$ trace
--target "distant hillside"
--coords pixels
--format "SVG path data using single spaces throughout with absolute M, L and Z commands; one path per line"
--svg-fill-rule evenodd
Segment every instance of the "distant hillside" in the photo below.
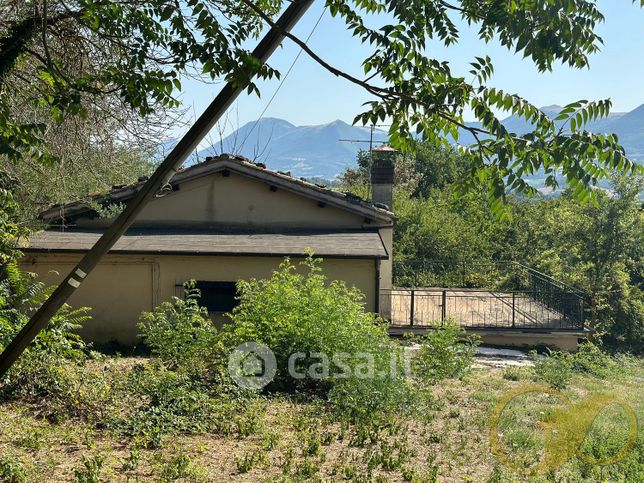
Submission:
M 368 143 L 345 142 L 340 140 L 369 140 L 370 128 L 352 126 L 340 120 L 326 124 L 307 126 L 296 126 L 282 119 L 270 118 L 262 118 L 257 123 L 253 122 L 246 124 L 220 142 L 197 153 L 196 159 L 202 160 L 206 157 L 222 153 L 240 154 L 254 160 L 266 163 L 271 169 L 290 172 L 299 177 L 332 179 L 341 174 L 345 169 L 356 165 L 356 156 L 359 150 L 368 148 Z M 609 118 L 590 123 L 587 127 L 592 132 L 616 133 L 630 156 L 640 162 L 644 162 L 644 104 L 631 112 L 611 114 Z M 526 122 L 516 117 L 508 117 L 502 122 L 508 129 L 519 134 L 527 132 L 530 128 Z M 386 131 L 375 130 L 374 141 L 377 145 L 387 140 Z M 555 117 L 562 107 L 554 105 L 542 108 L 548 115 Z M 473 140 L 469 133 L 463 132 L 459 140 L 460 144 L 471 144 Z M 537 175 L 533 178 L 534 185 L 540 185 L 541 177 Z
M 601 119 L 587 124 L 584 129 L 597 133 L 614 133 L 618 135 L 620 141 L 631 158 L 640 163 L 644 163 L 644 104 L 629 113 L 611 113 L 608 118 Z M 503 125 L 510 131 L 519 134 L 527 133 L 531 128 L 527 122 L 520 118 L 512 116 L 502 120 Z M 544 189 L 545 175 L 540 172 L 527 178 L 528 182 L 537 189 Z M 553 105 L 540 108 L 543 112 L 553 118 L 562 110 L 561 106 Z M 459 143 L 465 145 L 473 143 L 474 139 L 469 132 L 461 130 Z M 609 183 L 605 180 L 599 183 L 602 188 L 609 188 Z M 480 123 L 468 123 L 469 126 L 480 127 Z M 564 179 L 559 179 L 562 184 Z
M 617 134 L 622 144 L 631 158 L 640 162 L 644 162 L 644 104 L 628 113 L 613 113 L 607 118 L 601 119 L 587 124 L 585 128 L 590 131 L 596 133 L 613 133 Z M 512 116 L 502 120 L 503 125 L 509 130 L 518 134 L 522 134 L 530 130 L 530 125 L 522 119 Z M 541 110 L 551 117 L 555 117 L 562 110 L 561 106 L 554 105 L 541 108 Z M 466 145 L 474 142 L 473 138 L 467 131 L 462 131 L 460 136 L 459 143 Z M 480 126 L 480 123 L 468 123 L 469 126 Z
M 198 153 L 199 159 L 223 152 L 243 155 L 251 159 L 266 163 L 269 168 L 282 171 L 290 171 L 294 176 L 333 178 L 342 173 L 347 167 L 356 165 L 356 155 L 360 149 L 368 149 L 368 143 L 360 143 L 340 141 L 344 139 L 355 140 L 369 140 L 370 128 L 352 126 L 342 121 L 335 121 L 328 124 L 309 126 L 296 126 L 284 120 L 272 118 L 262 118 L 256 123 L 252 122 L 244 125 L 221 142 Z M 379 144 L 388 140 L 385 131 L 375 130 L 374 141 Z

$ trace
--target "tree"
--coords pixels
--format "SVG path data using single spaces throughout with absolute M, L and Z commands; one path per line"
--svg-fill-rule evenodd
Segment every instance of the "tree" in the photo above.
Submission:
M 425 197 L 429 196 L 430 192 L 435 189 L 442 189 L 454 185 L 465 176 L 467 168 L 467 158 L 455 149 L 450 147 L 446 148 L 437 148 L 433 145 L 426 143 L 421 143 L 417 146 L 414 167 L 419 177 L 417 185 L 413 193 L 414 197 Z
M 518 236 L 505 242 L 515 245 L 515 253 L 528 263 L 545 272 L 582 289 L 588 294 L 590 302 L 590 323 L 599 331 L 605 334 L 604 341 L 622 350 L 641 351 L 644 346 L 644 248 L 644 214 L 640 197 L 644 187 L 644 180 L 640 177 L 618 177 L 612 180 L 613 186 L 610 193 L 598 193 L 598 205 L 579 206 L 568 192 L 559 197 L 537 203 L 525 202 L 517 206 L 517 211 L 513 221 L 513 230 Z
M 260 65 L 241 45 L 257 32 L 257 19 L 236 2 L 225 0 L 196 1 L 154 0 L 150 1 L 130 0 L 115 2 L 108 0 L 7 0 L 2 3 L 2 19 L 0 23 L 0 86 L 2 93 L 0 128 L 3 132 L 0 151 L 11 158 L 23 158 L 27 155 L 46 160 L 49 152 L 42 143 L 43 134 L 50 125 L 63 121 L 68 115 L 86 117 L 94 108 L 100 112 L 111 111 L 102 101 L 109 100 L 120 103 L 140 117 L 151 117 L 160 107 L 175 108 L 180 104 L 174 95 L 181 87 L 180 76 L 207 74 L 213 79 L 228 77 L 244 82 L 250 71 L 269 78 L 275 72 L 267 66 Z M 47 110 L 48 118 L 40 122 L 26 122 L 18 117 L 8 101 L 9 87 L 16 88 L 24 93 L 23 102 Z M 262 6 L 271 14 L 275 12 L 269 2 Z M 121 128 L 127 131 L 128 124 L 121 122 Z
M 340 177 L 339 181 L 341 189 L 348 190 L 366 198 L 370 197 L 369 196 L 372 158 L 370 151 L 360 150 L 357 154 L 356 158 L 357 168 L 347 167 Z M 418 180 L 418 173 L 414 167 L 416 160 L 414 156 L 397 154 L 394 159 L 395 170 L 394 175 L 394 185 L 399 189 L 413 190 L 417 186 Z
M 7 267 L 13 264 L 19 255 L 19 241 L 27 232 L 25 227 L 15 221 L 17 217 L 15 213 L 17 207 L 11 192 L 7 187 L 8 183 L 6 178 L 0 173 L 0 280 L 4 279 L 8 271 Z
M 596 329 L 605 343 L 615 349 L 641 352 L 644 347 L 644 215 L 642 200 L 644 177 L 614 174 L 610 181 L 610 190 L 595 188 L 596 203 L 579 204 L 570 190 L 546 196 L 508 198 L 508 209 L 512 215 L 509 219 L 499 220 L 491 211 L 484 192 L 469 191 L 465 196 L 459 192 L 459 181 L 467 168 L 463 159 L 451 150 L 420 143 L 411 162 L 402 163 L 404 174 L 394 185 L 394 203 L 397 220 L 394 232 L 394 258 L 399 265 L 398 282 L 420 286 L 424 284 L 461 283 L 460 264 L 432 263 L 441 260 L 468 261 L 468 283 L 497 284 L 501 278 L 492 268 L 495 260 L 513 260 L 532 267 L 580 289 L 586 294 L 587 322 Z M 356 178 L 359 188 L 367 175 L 368 156 L 361 156 Z M 403 180 L 414 179 L 416 184 L 409 185 Z M 345 188 L 355 191 L 356 187 L 349 184 Z
M 402 150 L 414 149 L 413 132 L 430 144 L 439 145 L 467 130 L 476 142 L 462 150 L 468 162 L 469 185 L 484 183 L 493 207 L 500 212 L 507 189 L 530 193 L 534 190 L 521 178 L 540 169 L 546 172 L 548 185 L 557 185 L 556 173 L 560 170 L 578 199 L 587 200 L 596 192 L 587 188 L 606 176 L 608 168 L 631 173 L 639 169 L 626 155 L 614 136 L 588 133 L 581 128 L 585 122 L 609 114 L 610 101 L 579 101 L 565 107 L 555 122 L 519 96 L 501 91 L 488 84 L 493 68 L 491 58 L 473 58 L 469 80 L 453 74 L 449 65 L 427 55 L 427 42 L 435 39 L 449 46 L 458 41 L 457 17 L 478 30 L 482 42 L 498 38 L 504 46 L 531 59 L 541 71 L 549 71 L 556 60 L 577 69 L 588 66 L 588 56 L 598 50 L 602 40 L 594 30 L 604 18 L 592 0 L 541 0 L 533 2 L 468 0 L 453 3 L 442 0 L 375 1 L 371 0 L 325 0 L 330 14 L 342 21 L 359 41 L 373 46 L 372 52 L 363 62 L 365 78 L 358 78 L 332 67 L 292 33 L 286 35 L 329 71 L 365 89 L 375 97 L 366 111 L 356 117 L 356 122 L 370 123 L 389 118 L 391 143 Z M 273 25 L 273 18 L 286 2 L 282 0 L 119 0 L 4 0 L 0 25 L 0 132 L 0 152 L 17 160 L 29 156 L 45 160 L 50 154 L 41 136 L 48 126 L 70 116 L 87 114 L 89 99 L 113 95 L 143 117 L 153 115 L 157 106 L 176 107 L 179 103 L 175 96 L 185 75 L 231 80 L 257 92 L 250 75 L 267 78 L 278 74 L 271 66 L 258 64 L 246 47 L 262 26 Z M 48 111 L 48 120 L 28 123 L 18 118 L 7 100 L 7 86 L 21 77 L 30 101 Z M 502 110 L 529 120 L 533 129 L 527 133 L 508 132 L 495 113 Z M 365 18 L 379 12 L 385 15 L 385 25 L 369 28 Z M 467 126 L 462 118 L 466 108 L 472 109 L 481 127 Z
M 41 228 L 42 222 L 37 220 L 38 213 L 54 204 L 61 204 L 73 201 L 79 201 L 95 205 L 94 196 L 108 192 L 114 185 L 125 185 L 136 181 L 141 176 L 149 175 L 154 166 L 147 153 L 138 149 L 115 146 L 110 143 L 93 146 L 82 143 L 76 138 L 69 138 L 62 142 L 64 151 L 57 157 L 57 161 L 52 163 L 16 162 L 0 158 L 0 172 L 4 172 L 11 181 L 10 189 L 17 208 L 13 212 L 16 222 L 23 223 L 31 229 Z M 72 151 L 75 146 L 78 150 Z
M 612 169 L 628 172 L 642 171 L 641 167 L 630 161 L 614 136 L 592 134 L 582 129 L 585 122 L 608 115 L 611 101 L 578 101 L 565 106 L 554 121 L 518 95 L 506 93 L 488 84 L 494 69 L 490 57 L 473 59 L 470 80 L 452 74 L 449 64 L 427 56 L 427 42 L 435 39 L 449 46 L 458 41 L 459 33 L 453 18 L 460 17 L 468 26 L 478 26 L 480 39 L 485 42 L 497 38 L 507 48 L 530 58 L 541 72 L 550 70 L 556 60 L 575 68 L 588 67 L 588 56 L 598 50 L 602 40 L 593 30 L 604 18 L 592 0 L 544 0 L 532 2 L 469 0 L 453 3 L 442 0 L 410 0 L 405 2 L 356 0 L 327 0 L 332 15 L 343 19 L 355 37 L 373 47 L 373 52 L 363 62 L 366 79 L 357 78 L 335 68 L 315 54 L 306 44 L 292 35 L 287 35 L 310 56 L 334 74 L 362 87 L 375 97 L 368 110 L 356 117 L 356 121 L 375 124 L 390 118 L 390 142 L 403 151 L 414 149 L 413 133 L 434 145 L 446 145 L 450 137 L 457 140 L 462 131 L 469 132 L 477 142 L 462 149 L 469 162 L 467 186 L 483 183 L 486 187 L 491 205 L 497 213 L 501 213 L 507 189 L 533 195 L 535 190 L 522 178 L 539 170 L 545 170 L 547 186 L 557 187 L 557 173 L 561 172 L 577 199 L 584 201 L 594 197 L 596 192 L 590 189 Z M 527 120 L 533 128 L 529 133 L 508 132 L 495 113 L 498 109 Z M 386 13 L 393 22 L 376 28 L 367 27 L 365 14 Z M 471 108 L 480 124 L 480 128 L 465 124 L 463 117 L 466 108 Z M 250 0 L 242 0 L 268 23 L 273 22 Z
M 14 213 L 22 221 L 33 222 L 36 213 L 51 204 L 86 198 L 89 193 L 106 192 L 115 184 L 131 183 L 151 170 L 150 160 L 158 146 L 164 140 L 171 125 L 181 121 L 181 111 L 172 112 L 156 101 L 153 112 L 144 119 L 114 90 L 72 89 L 71 84 L 93 76 L 97 66 L 119 59 L 118 51 L 107 46 L 99 51 L 96 46 L 97 41 L 76 30 L 70 20 L 74 15 L 59 10 L 54 2 L 21 2 L 5 1 L 0 3 L 0 32 L 4 34 L 0 102 L 6 124 L 0 142 L 0 171 L 11 180 L 9 187 L 18 206 Z M 77 104 L 56 105 L 63 100 L 58 94 L 67 96 Z M 59 75 L 57 79 L 47 72 L 45 64 Z M 11 64 L 13 56 L 19 48 L 25 49 Z M 28 20 L 39 16 L 42 22 L 36 25 Z M 26 43 L 22 46 L 15 43 L 20 38 Z M 24 20 L 22 27 L 17 23 Z

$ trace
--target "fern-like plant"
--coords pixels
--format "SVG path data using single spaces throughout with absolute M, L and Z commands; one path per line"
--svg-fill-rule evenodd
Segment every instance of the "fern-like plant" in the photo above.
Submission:
M 27 322 L 30 315 L 41 305 L 51 292 L 52 288 L 48 288 L 31 273 L 21 271 L 14 262 L 5 267 L 6 278 L 0 281 L 0 343 L 3 348 L 12 340 Z M 67 359 L 78 359 L 84 357 L 86 346 L 76 332 L 84 322 L 92 318 L 89 314 L 90 308 L 84 307 L 74 309 L 66 303 L 51 320 L 47 328 L 40 333 L 27 351 L 48 352 Z
M 4 378 L 0 398 L 11 399 L 24 396 L 35 397 L 51 397 L 54 401 L 67 391 L 70 385 L 69 374 L 67 370 L 70 363 L 74 365 L 85 360 L 88 353 L 88 347 L 76 332 L 90 317 L 88 307 L 74 309 L 66 304 L 52 318 L 48 325 L 25 351 Z M 22 272 L 13 262 L 5 266 L 5 278 L 0 281 L 0 349 L 4 348 L 19 332 L 28 321 L 31 313 L 39 307 L 52 290 L 37 280 L 34 274 Z

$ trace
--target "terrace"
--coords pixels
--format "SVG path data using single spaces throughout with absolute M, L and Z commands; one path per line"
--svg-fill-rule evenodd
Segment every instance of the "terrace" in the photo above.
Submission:
M 488 333 L 492 332 L 549 333 L 568 333 L 581 335 L 586 332 L 584 319 L 585 297 L 581 291 L 534 269 L 513 261 L 484 262 L 452 260 L 422 260 L 394 262 L 393 272 L 394 288 L 380 290 L 380 313 L 390 321 L 390 331 L 394 336 L 407 332 L 421 332 L 447 319 L 452 320 L 470 331 Z

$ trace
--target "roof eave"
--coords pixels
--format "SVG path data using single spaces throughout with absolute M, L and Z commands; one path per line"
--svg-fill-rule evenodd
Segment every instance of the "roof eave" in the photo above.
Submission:
M 282 258 L 286 257 L 295 258 L 307 258 L 309 255 L 305 253 L 292 253 L 280 254 L 264 252 L 202 252 L 175 250 L 125 250 L 110 250 L 107 254 L 114 255 L 136 255 L 159 256 L 180 256 L 201 257 L 205 256 L 214 257 L 259 257 Z M 315 254 L 316 258 L 329 259 L 384 260 L 388 259 L 388 255 L 343 254 Z M 89 251 L 86 249 L 70 249 L 60 248 L 50 249 L 25 247 L 21 251 L 26 254 L 83 254 Z

